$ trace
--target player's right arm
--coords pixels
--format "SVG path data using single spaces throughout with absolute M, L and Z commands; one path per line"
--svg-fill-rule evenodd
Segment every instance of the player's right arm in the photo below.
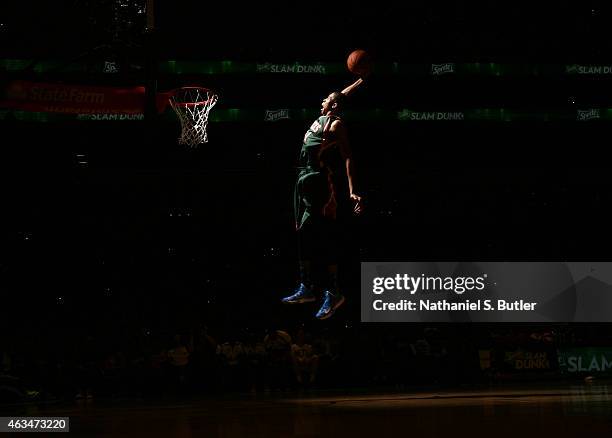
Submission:
M 341 91 L 341 93 L 348 97 L 351 94 L 365 81 L 361 78 L 358 79 L 358 80 Z

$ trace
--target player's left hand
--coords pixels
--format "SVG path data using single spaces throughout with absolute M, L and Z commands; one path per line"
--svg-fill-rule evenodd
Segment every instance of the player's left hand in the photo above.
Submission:
M 353 211 L 356 215 L 360 215 L 362 213 L 363 209 L 362 198 L 358 195 L 357 195 L 353 193 L 351 194 L 350 195 L 350 199 L 354 202 L 354 206 Z

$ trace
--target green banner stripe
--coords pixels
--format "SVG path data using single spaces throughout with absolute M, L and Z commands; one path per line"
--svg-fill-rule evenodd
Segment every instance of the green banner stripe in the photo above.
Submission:
M 377 63 L 376 74 L 388 75 L 428 76 L 439 77 L 458 75 L 463 76 L 475 75 L 480 76 L 557 76 L 564 75 L 587 76 L 612 76 L 612 63 L 590 64 L 517 64 L 495 63 L 461 63 L 417 64 L 397 62 L 393 63 Z M 347 74 L 347 69 L 345 63 L 290 62 L 286 63 L 274 62 L 246 63 L 226 60 L 209 62 L 167 60 L 158 64 L 159 74 L 179 75 L 184 74 L 205 74 L 210 75 L 233 74 L 305 74 L 328 75 Z M 102 60 L 93 64 L 89 63 L 46 60 L 38 61 L 23 59 L 1 59 L 0 64 L 0 71 L 19 73 L 27 70 L 35 73 L 64 72 L 95 72 L 112 74 L 116 73 L 115 66 L 112 62 Z
M 418 122 L 447 121 L 459 122 L 464 121 L 480 121 L 503 122 L 530 121 L 550 122 L 557 121 L 612 121 L 612 108 L 582 109 L 573 111 L 551 110 L 542 111 L 509 109 L 477 109 L 455 110 L 419 111 L 411 109 L 395 110 L 384 109 L 362 110 L 354 110 L 345 112 L 344 118 L 349 121 L 382 122 Z M 280 122 L 284 120 L 307 121 L 317 117 L 319 110 L 313 108 L 309 109 L 279 109 L 275 110 L 233 109 L 216 108 L 211 111 L 209 119 L 212 122 Z M 72 120 L 95 121 L 139 121 L 144 120 L 143 114 L 132 114 L 128 115 L 114 114 L 82 114 L 84 115 L 52 113 L 3 110 L 0 113 L 0 120 L 7 121 L 15 120 L 22 121 L 45 122 Z M 176 117 L 170 109 L 160 116 L 162 120 L 173 121 Z
M 612 349 L 604 347 L 577 347 L 575 348 L 560 348 L 558 351 L 559 369 L 565 373 L 612 374 Z

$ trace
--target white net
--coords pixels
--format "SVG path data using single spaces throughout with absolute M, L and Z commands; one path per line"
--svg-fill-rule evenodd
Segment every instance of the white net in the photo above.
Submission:
M 211 109 L 216 103 L 218 99 L 218 95 L 207 89 L 199 87 L 185 87 L 175 91 L 169 98 L 170 104 L 179 118 L 181 125 L 181 135 L 178 140 L 179 144 L 187 145 L 194 148 L 200 144 L 208 142 L 207 131 L 208 116 Z

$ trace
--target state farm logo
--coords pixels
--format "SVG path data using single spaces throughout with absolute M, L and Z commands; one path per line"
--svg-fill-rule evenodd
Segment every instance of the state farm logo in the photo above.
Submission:
M 588 110 L 578 110 L 577 113 L 577 120 L 580 121 L 585 121 L 599 119 L 600 117 L 600 113 L 599 109 L 592 109 Z
M 451 73 L 454 73 L 455 69 L 455 64 L 453 63 L 445 63 L 443 64 L 432 64 L 431 69 L 431 74 L 434 75 L 439 75 Z
M 276 121 L 284 119 L 289 119 L 289 110 L 287 109 L 281 109 L 279 110 L 267 110 L 265 116 L 265 121 Z

